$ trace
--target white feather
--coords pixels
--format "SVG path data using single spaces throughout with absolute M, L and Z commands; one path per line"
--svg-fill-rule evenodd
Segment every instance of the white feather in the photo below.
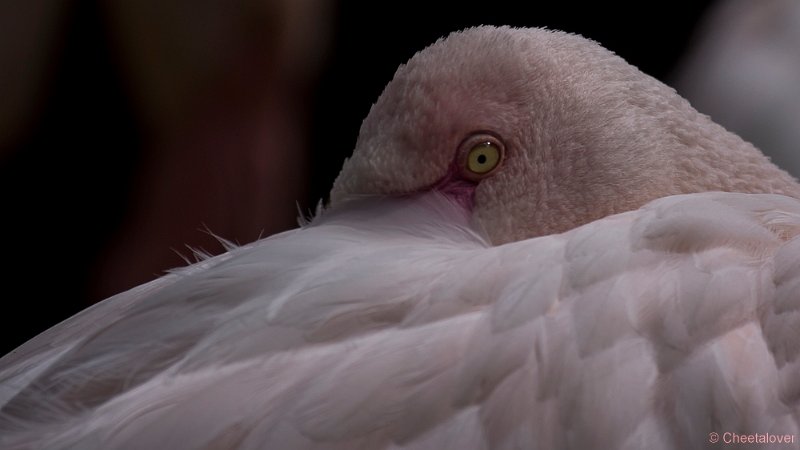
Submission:
M 502 448 L 706 448 L 709 432 L 799 434 L 800 381 L 800 201 L 775 195 L 706 193 L 663 198 L 635 211 L 606 218 L 565 233 L 490 248 L 461 210 L 436 193 L 407 199 L 360 199 L 323 213 L 307 226 L 233 250 L 109 299 L 51 329 L 0 360 L 0 449 L 52 448 L 390 448 L 395 449 Z

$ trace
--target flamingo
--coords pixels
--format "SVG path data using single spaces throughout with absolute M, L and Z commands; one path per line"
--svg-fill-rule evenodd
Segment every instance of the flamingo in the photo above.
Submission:
M 456 32 L 421 51 L 400 67 L 364 120 L 355 148 L 332 187 L 330 203 L 300 228 L 240 246 L 103 301 L 39 335 L 0 360 L 0 448 L 34 448 L 453 449 L 682 449 L 744 444 L 798 449 L 800 433 L 800 184 L 747 143 L 700 114 L 672 90 L 590 40 L 560 31 L 483 26 Z

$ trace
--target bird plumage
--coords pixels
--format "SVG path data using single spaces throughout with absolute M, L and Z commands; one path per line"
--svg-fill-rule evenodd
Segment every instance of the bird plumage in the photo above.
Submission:
M 475 186 L 473 215 L 481 222 L 493 244 L 561 232 L 609 215 L 641 207 L 658 197 L 695 192 L 719 191 L 782 194 L 800 198 L 800 186 L 791 176 L 774 165 L 756 148 L 699 113 L 673 89 L 638 70 L 607 49 L 580 36 L 553 30 L 486 26 L 454 33 L 416 54 L 400 68 L 365 118 L 353 153 L 334 184 L 331 194 L 332 205 L 353 195 L 394 195 L 425 190 L 446 178 L 459 142 L 476 132 L 491 131 L 505 143 L 506 157 L 501 168 Z
M 798 383 L 800 372 L 795 330 L 800 329 L 796 291 L 800 276 L 800 201 L 776 195 L 709 193 L 662 198 L 639 210 L 609 217 L 565 233 L 491 247 L 459 208 L 437 193 L 404 199 L 359 200 L 315 219 L 310 225 L 235 250 L 113 298 L 65 322 L 0 361 L 0 442 L 3 448 L 502 448 L 661 448 L 702 448 L 710 431 L 798 434 Z
M 705 448 L 712 433 L 791 435 L 797 449 L 800 394 L 800 185 L 752 147 L 697 113 L 675 93 L 597 45 L 577 36 L 541 30 L 482 27 L 457 33 L 415 56 L 395 77 L 365 120 L 356 149 L 333 188 L 331 206 L 302 228 L 239 247 L 102 302 L 38 336 L 0 360 L 0 448 L 233 448 L 328 449 L 555 448 L 662 449 Z M 491 167 L 465 165 L 477 147 Z

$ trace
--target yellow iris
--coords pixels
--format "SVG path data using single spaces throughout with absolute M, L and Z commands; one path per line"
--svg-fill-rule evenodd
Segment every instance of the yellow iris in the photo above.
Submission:
M 494 143 L 486 141 L 488 142 L 481 142 L 472 147 L 467 158 L 467 166 L 468 170 L 476 174 L 483 174 L 487 173 L 496 167 L 500 160 L 500 150 Z

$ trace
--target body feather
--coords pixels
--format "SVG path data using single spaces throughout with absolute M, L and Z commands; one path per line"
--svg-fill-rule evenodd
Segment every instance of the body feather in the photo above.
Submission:
M 238 248 L 102 302 L 51 329 L 0 360 L 0 447 L 8 449 L 49 448 L 371 448 L 414 449 L 469 448 L 705 448 L 710 432 L 791 434 L 797 441 L 800 409 L 800 301 L 800 201 L 776 195 L 708 193 L 665 197 L 634 211 L 601 219 L 568 232 L 491 247 L 460 209 L 436 193 L 402 199 L 356 200 L 322 214 L 305 227 Z

